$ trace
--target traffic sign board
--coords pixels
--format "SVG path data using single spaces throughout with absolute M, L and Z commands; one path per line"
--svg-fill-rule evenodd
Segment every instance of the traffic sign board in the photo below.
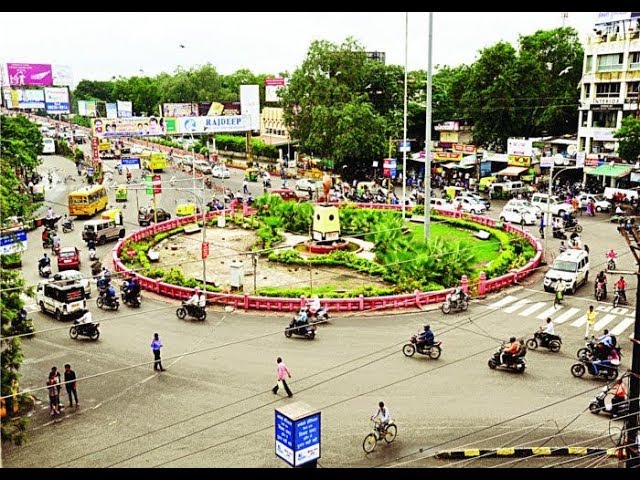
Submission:
M 204 260 L 209 256 L 209 242 L 202 242 L 201 247 L 201 259 Z

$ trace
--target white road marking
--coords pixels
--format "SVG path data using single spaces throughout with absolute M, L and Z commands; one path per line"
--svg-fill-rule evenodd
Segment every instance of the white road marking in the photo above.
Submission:
M 536 302 L 530 307 L 523 311 L 518 314 L 521 316 L 529 316 L 541 308 L 545 306 L 545 302 Z
M 577 327 L 583 326 L 586 322 L 586 315 L 587 314 L 583 315 L 569 325 Z
M 631 317 L 628 317 L 623 320 L 615 327 L 610 331 L 610 334 L 617 335 L 621 334 L 623 331 L 635 322 L 635 318 Z
M 595 323 L 594 328 L 597 332 L 598 331 L 602 329 L 613 320 L 617 319 L 616 315 L 608 314 L 601 319 Z
M 516 300 L 517 300 L 517 298 L 510 295 L 507 295 L 498 301 L 493 303 L 494 304 L 487 305 L 487 307 L 493 309 L 497 309 L 510 303 Z
M 573 308 L 570 308 L 557 318 L 553 319 L 554 323 L 559 324 L 563 323 L 572 318 L 576 313 L 580 312 L 580 309 L 572 307 Z
M 522 307 L 530 303 L 530 301 L 528 300 L 519 300 L 519 301 L 512 305 L 504 309 L 503 311 L 507 313 L 513 313 Z
M 549 317 L 552 317 L 553 314 L 558 313 L 561 309 L 565 308 L 561 306 L 557 309 L 553 306 L 552 306 L 542 312 L 535 318 L 544 320 Z

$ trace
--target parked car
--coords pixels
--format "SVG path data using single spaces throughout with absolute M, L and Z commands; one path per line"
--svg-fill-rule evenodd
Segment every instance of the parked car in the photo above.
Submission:
M 154 211 L 153 207 L 144 206 L 139 208 L 138 215 L 138 222 L 140 226 L 147 226 L 154 222 Z M 161 208 L 157 208 L 155 215 L 157 215 L 157 221 L 162 222 L 170 219 L 172 214 Z
M 539 208 L 541 212 L 546 214 L 547 210 L 550 212 L 552 216 L 563 216 L 567 211 L 571 210 L 571 205 L 564 203 L 558 196 L 551 196 L 549 199 L 549 195 L 545 193 L 534 193 L 531 198 L 531 204 Z
M 314 191 L 316 191 L 318 187 L 318 183 L 316 181 L 309 179 L 303 178 L 296 181 L 295 188 L 297 190 L 302 190 L 307 191 L 310 189 Z
M 202 160 L 196 160 L 194 164 L 194 166 L 195 170 L 200 172 L 205 175 L 207 175 L 212 174 L 212 170 L 211 166 L 208 161 Z
M 61 271 L 70 269 L 79 270 L 80 268 L 80 256 L 79 251 L 76 247 L 69 246 L 65 247 L 61 247 L 59 254 L 57 257 L 58 271 Z
M 606 212 L 611 211 L 612 205 L 602 194 L 597 194 L 599 195 L 582 193 L 577 198 L 582 209 L 586 209 L 587 203 L 592 200 L 595 204 L 597 212 Z
M 486 210 L 489 210 L 491 206 L 491 202 L 487 199 L 476 193 L 468 191 L 461 191 L 463 192 L 459 192 L 456 198 L 461 197 L 469 198 L 473 199 L 482 204 L 485 206 Z
M 514 207 L 520 210 L 527 210 L 534 214 L 537 218 L 541 218 L 541 209 L 533 204 L 527 200 L 521 199 L 512 199 L 507 202 L 506 206 Z
M 476 215 L 482 214 L 486 213 L 486 209 L 484 205 L 476 200 L 472 198 L 468 197 L 457 197 L 452 203 L 453 207 L 457 209 L 458 205 L 460 205 L 463 211 L 469 213 Z
M 438 210 L 453 211 L 455 211 L 455 207 L 449 202 L 445 199 L 441 198 L 430 198 L 430 208 Z
M 530 210 L 525 208 L 514 207 L 507 204 L 500 213 L 499 218 L 500 221 L 505 222 L 514 223 L 522 225 L 532 225 L 536 223 L 537 218 L 535 214 Z
M 89 298 L 92 292 L 91 283 L 88 278 L 86 278 L 77 270 L 66 270 L 61 272 L 54 274 L 53 279 L 55 281 L 60 285 L 64 285 L 75 284 L 81 285 L 84 289 L 85 294 L 86 298 Z
M 212 168 L 212 170 L 211 175 L 216 178 L 230 178 L 230 170 L 225 167 L 219 166 L 221 165 L 217 165 Z

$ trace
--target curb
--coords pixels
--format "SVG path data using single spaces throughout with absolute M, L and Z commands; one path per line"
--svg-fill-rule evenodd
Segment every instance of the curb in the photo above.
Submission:
M 436 453 L 435 457 L 439 459 L 461 459 L 475 457 L 493 458 L 510 457 L 519 457 L 521 458 L 533 456 L 569 456 L 573 455 L 577 456 L 596 455 L 617 456 L 618 448 L 611 448 L 573 447 L 533 447 L 529 448 L 503 448 L 481 449 L 450 450 Z

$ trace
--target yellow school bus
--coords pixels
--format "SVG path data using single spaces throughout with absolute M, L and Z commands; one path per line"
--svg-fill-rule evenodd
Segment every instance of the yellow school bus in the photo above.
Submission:
M 108 202 L 107 192 L 104 184 L 84 187 L 68 194 L 68 211 L 70 216 L 92 216 L 101 211 L 105 210 Z
M 160 152 L 147 152 L 140 153 L 140 159 L 141 167 L 152 172 L 160 171 L 164 170 L 167 166 L 167 154 Z

